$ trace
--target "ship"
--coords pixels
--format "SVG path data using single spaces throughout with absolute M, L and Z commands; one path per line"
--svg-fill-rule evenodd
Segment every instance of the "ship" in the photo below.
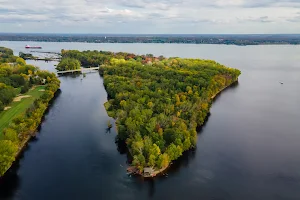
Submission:
M 42 47 L 40 46 L 32 46 L 26 45 L 25 48 L 28 49 L 42 49 Z

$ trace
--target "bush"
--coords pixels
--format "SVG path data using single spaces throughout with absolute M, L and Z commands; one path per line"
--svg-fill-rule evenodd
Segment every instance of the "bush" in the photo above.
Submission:
M 24 77 L 21 77 L 23 76 L 16 74 L 14 74 L 9 77 L 10 78 L 12 82 L 12 86 L 15 87 L 19 87 L 23 85 L 25 85 L 26 81 L 25 81 Z
M 28 92 L 29 88 L 29 86 L 27 84 L 21 87 L 21 93 L 23 94 L 27 92 Z
M 15 89 L 11 87 L 4 84 L 3 83 L 0 87 L 0 101 L 5 105 L 7 105 L 12 101 L 16 94 L 15 93 Z

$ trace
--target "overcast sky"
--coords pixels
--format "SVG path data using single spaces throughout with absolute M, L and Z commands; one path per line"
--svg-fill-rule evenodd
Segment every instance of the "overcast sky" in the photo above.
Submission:
M 28 32 L 51 33 L 199 33 L 300 33 L 300 0 L 0 0 L 0 32 Z

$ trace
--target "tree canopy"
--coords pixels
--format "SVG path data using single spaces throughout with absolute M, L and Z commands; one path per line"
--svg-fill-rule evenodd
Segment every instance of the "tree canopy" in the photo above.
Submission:
M 81 65 L 81 64 L 78 59 L 72 58 L 63 58 L 57 66 L 56 68 L 58 71 L 62 71 L 73 70 L 80 69 Z

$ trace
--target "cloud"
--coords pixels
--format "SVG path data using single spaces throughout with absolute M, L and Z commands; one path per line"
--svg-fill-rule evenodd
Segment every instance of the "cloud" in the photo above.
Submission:
M 300 23 L 300 12 L 297 12 L 295 16 L 288 18 L 286 18 L 286 21 L 294 23 Z
M 253 17 L 241 18 L 237 18 L 237 21 L 241 23 L 249 22 L 260 23 L 271 23 L 275 21 L 271 19 L 267 16 L 262 16 L 260 17 Z
M 292 7 L 290 8 L 300 7 L 300 1 L 298 0 L 213 0 L 212 2 L 211 0 L 210 6 L 223 7 L 235 7 L 254 8 L 262 8 L 268 7 L 266 8 L 275 7 Z
M 108 32 L 137 33 L 150 31 L 154 33 L 180 33 L 186 31 L 190 33 L 202 33 L 204 30 L 208 32 L 239 32 L 243 31 L 254 32 L 264 32 L 266 29 L 281 32 L 282 24 L 287 22 L 294 23 L 294 26 L 290 25 L 289 31 L 300 32 L 300 27 L 297 23 L 298 19 L 300 4 L 300 0 L 209 0 L 211 1 L 203 0 L 39 0 L 0 0 L 0 32 L 5 31 L 11 32 L 20 31 L 18 24 L 22 24 L 22 31 L 33 30 L 51 32 Z

